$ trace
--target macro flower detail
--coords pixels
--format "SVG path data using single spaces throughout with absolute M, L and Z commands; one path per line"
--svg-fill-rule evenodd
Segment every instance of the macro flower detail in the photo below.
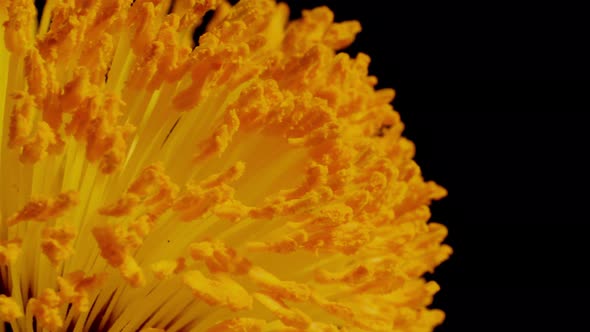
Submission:
M 184 331 L 231 332 L 430 331 L 444 319 L 443 311 L 428 308 L 439 285 L 422 277 L 450 256 L 450 247 L 442 243 L 448 232 L 444 226 L 430 221 L 429 203 L 446 195 L 445 189 L 424 179 L 414 160 L 414 144 L 402 136 L 403 124 L 390 104 L 395 94 L 391 89 L 374 90 L 378 79 L 368 74 L 369 57 L 338 52 L 352 43 L 361 26 L 355 21 L 335 23 L 333 14 L 326 6 L 304 11 L 301 18 L 290 21 L 288 5 L 270 0 L 243 0 L 234 5 L 224 0 L 48 0 L 39 15 L 32 0 L 0 0 L 0 113 L 2 120 L 0 135 L 0 318 L 2 331 Z M 203 31 L 196 46 L 192 37 L 199 26 Z

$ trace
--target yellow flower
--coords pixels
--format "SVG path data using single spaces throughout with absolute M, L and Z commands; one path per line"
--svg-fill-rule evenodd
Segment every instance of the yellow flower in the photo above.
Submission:
M 429 203 L 446 195 L 445 189 L 424 180 L 413 158 L 415 146 L 401 135 L 404 126 L 390 104 L 395 92 L 389 89 L 375 91 L 376 78 L 367 74 L 369 57 L 361 53 L 355 58 L 336 52 L 350 44 L 361 27 L 357 21 L 333 23 L 333 14 L 326 6 L 303 12 L 303 18 L 290 22 L 288 6 L 269 0 L 244 0 L 233 6 L 224 0 L 49 0 L 38 22 L 33 0 L 0 0 L 0 89 L 0 180 L 0 274 L 1 278 L 0 319 L 8 331 L 325 331 L 430 331 L 443 320 L 443 312 L 428 308 L 439 285 L 421 278 L 448 257 L 452 249 L 442 244 L 447 228 L 430 222 Z M 196 47 L 191 36 L 208 11 L 215 11 Z

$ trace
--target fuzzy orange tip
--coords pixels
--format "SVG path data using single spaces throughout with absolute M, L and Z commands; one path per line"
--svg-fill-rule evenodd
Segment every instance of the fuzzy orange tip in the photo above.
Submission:
M 428 308 L 439 285 L 421 278 L 450 256 L 452 249 L 442 243 L 447 233 L 445 226 L 430 222 L 430 201 L 446 196 L 444 188 L 424 180 L 414 158 L 414 144 L 402 136 L 403 124 L 390 104 L 395 94 L 391 89 L 374 90 L 378 79 L 368 75 L 369 56 L 361 53 L 354 58 L 338 51 L 350 45 L 361 28 L 357 21 L 335 23 L 333 14 L 326 6 L 304 11 L 301 18 L 290 22 L 288 6 L 271 0 L 244 0 L 232 6 L 227 0 L 161 0 L 47 1 L 42 13 L 37 13 L 32 0 L 0 0 L 0 155 L 0 313 L 1 331 L 233 331 L 237 332 L 430 331 L 444 319 L 443 311 Z M 196 47 L 192 37 L 197 26 L 205 27 Z M 204 18 L 209 11 L 215 13 L 207 23 Z

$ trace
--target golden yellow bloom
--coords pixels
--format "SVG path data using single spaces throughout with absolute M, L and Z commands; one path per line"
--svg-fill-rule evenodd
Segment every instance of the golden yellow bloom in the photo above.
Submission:
M 244 0 L 233 6 L 224 0 L 49 0 L 38 20 L 33 0 L 0 0 L 0 106 L 2 125 L 0 133 L 0 270 L 1 274 L 0 317 L 2 331 L 285 331 L 430 331 L 444 319 L 442 311 L 427 309 L 438 286 L 421 278 L 448 257 L 452 249 L 442 244 L 447 228 L 429 221 L 429 203 L 446 195 L 445 189 L 424 180 L 413 159 L 414 145 L 402 136 L 403 124 L 390 105 L 394 90 L 375 90 L 376 78 L 368 75 L 369 57 L 361 53 L 354 59 L 339 50 L 349 45 L 361 28 L 357 21 L 333 23 L 333 14 L 326 6 L 303 12 L 303 18 L 290 22 L 288 7 L 273 0 Z M 209 10 L 215 12 L 196 48 L 191 35 Z

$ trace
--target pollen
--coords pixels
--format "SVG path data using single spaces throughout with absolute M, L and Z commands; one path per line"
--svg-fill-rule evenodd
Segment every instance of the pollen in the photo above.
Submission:
M 234 5 L 225 0 L 159 0 L 47 1 L 39 13 L 33 0 L 0 0 L 0 224 L 0 330 L 15 331 L 244 332 L 431 331 L 444 320 L 444 312 L 430 307 L 439 285 L 423 278 L 451 255 L 446 226 L 431 221 L 430 203 L 447 195 L 445 188 L 425 179 L 414 159 L 415 145 L 403 136 L 404 124 L 391 104 L 395 94 L 392 89 L 376 89 L 377 79 L 369 74 L 370 57 L 362 53 L 352 56 L 344 52 L 362 29 L 358 21 L 338 22 L 327 6 L 302 11 L 300 19 L 291 20 L 288 5 L 272 0 L 241 0 Z

